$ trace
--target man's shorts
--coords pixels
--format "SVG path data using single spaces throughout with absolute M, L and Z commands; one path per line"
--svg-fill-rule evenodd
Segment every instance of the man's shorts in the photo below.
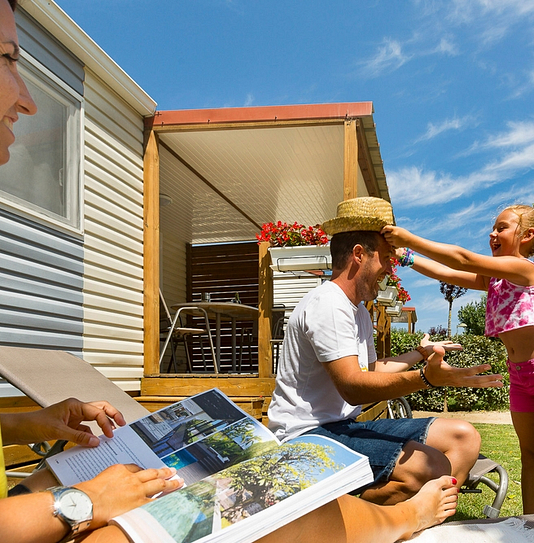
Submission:
M 349 448 L 368 457 L 374 476 L 374 481 L 369 486 L 388 481 L 404 447 L 408 441 L 414 441 L 425 444 L 430 426 L 436 418 L 419 418 L 417 419 L 379 419 L 375 421 L 357 422 L 351 419 L 326 424 L 305 433 L 323 435 L 342 443 Z M 359 489 L 359 493 L 364 489 Z
M 510 410 L 514 412 L 534 412 L 534 359 L 519 363 L 513 363 L 508 360 L 507 363 L 510 379 Z

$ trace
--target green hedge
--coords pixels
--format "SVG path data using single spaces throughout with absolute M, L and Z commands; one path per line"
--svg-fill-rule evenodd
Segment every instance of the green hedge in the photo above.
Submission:
M 451 339 L 463 345 L 463 351 L 448 351 L 445 359 L 451 366 L 466 367 L 487 363 L 491 364 L 493 373 L 501 373 L 504 378 L 505 386 L 501 388 L 490 388 L 486 389 L 468 388 L 442 387 L 434 389 L 419 391 L 406 396 L 413 410 L 436 411 L 443 411 L 446 404 L 448 411 L 494 410 L 504 410 L 509 408 L 508 394 L 509 382 L 506 364 L 507 357 L 505 348 L 501 341 L 471 334 L 455 335 Z M 418 345 L 424 333 L 410 334 L 403 330 L 392 330 L 391 339 L 391 347 L 392 355 L 396 356 L 413 349 Z M 435 336 L 432 340 L 439 341 L 444 338 Z

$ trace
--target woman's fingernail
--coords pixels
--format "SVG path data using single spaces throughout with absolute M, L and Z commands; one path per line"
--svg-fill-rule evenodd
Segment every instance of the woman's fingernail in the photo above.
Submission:
M 456 478 L 452 477 L 452 483 L 453 485 L 457 485 L 458 482 Z

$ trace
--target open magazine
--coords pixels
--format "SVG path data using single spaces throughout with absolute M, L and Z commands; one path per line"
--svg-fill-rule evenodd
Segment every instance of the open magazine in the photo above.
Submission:
M 307 434 L 281 444 L 267 428 L 238 407 L 218 389 L 212 389 L 162 409 L 115 431 L 114 437 L 110 439 L 102 435 L 100 447 L 89 449 L 75 447 L 50 458 L 47 463 L 63 485 L 70 485 L 94 477 L 105 468 L 117 463 L 135 463 L 143 468 L 169 466 L 177 469 L 177 475 L 185 480 L 184 487 L 114 519 L 135 543 L 158 541 L 162 543 L 251 542 L 320 506 L 346 493 L 370 483 L 373 479 L 367 458 L 328 438 Z

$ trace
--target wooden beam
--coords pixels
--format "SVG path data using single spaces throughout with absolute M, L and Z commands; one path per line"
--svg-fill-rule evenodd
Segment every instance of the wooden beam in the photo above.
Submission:
M 258 326 L 258 372 L 260 378 L 266 378 L 271 377 L 273 372 L 272 349 L 271 341 L 272 336 L 271 323 L 273 299 L 273 282 L 272 271 L 270 267 L 270 254 L 268 250 L 269 246 L 269 242 L 262 242 L 259 246 L 259 263 L 258 306 L 259 313 Z
M 215 375 L 174 375 L 162 374 L 155 377 L 146 377 L 142 379 L 141 388 L 141 398 L 148 396 L 175 396 L 186 397 L 206 391 L 212 388 L 217 388 L 230 397 L 270 397 L 275 386 L 275 378 L 263 378 L 247 375 L 233 375 L 229 377 L 223 374 Z
M 338 118 L 318 120 L 290 120 L 286 121 L 280 120 L 267 121 L 247 122 L 206 123 L 188 124 L 166 124 L 162 125 L 158 124 L 153 124 L 153 129 L 156 133 L 160 134 L 186 132 L 195 132 L 201 130 L 208 130 L 212 131 L 225 130 L 240 130 L 261 129 L 284 128 L 291 128 L 340 125 L 344 121 Z
M 144 375 L 155 375 L 159 373 L 159 159 L 158 136 L 151 130 L 146 136 L 146 143 L 144 157 L 144 195 L 143 199 L 144 219 L 144 348 Z
M 365 135 L 365 130 L 361 119 L 356 119 L 356 127 L 358 146 L 358 162 L 369 196 L 380 197 L 380 191 L 376 177 L 375 169 L 372 161 L 366 136 Z
M 358 192 L 357 188 L 358 182 L 358 144 L 356 127 L 357 125 L 356 119 L 347 119 L 344 123 L 344 161 L 343 184 L 343 190 L 344 200 L 352 199 L 358 196 Z

